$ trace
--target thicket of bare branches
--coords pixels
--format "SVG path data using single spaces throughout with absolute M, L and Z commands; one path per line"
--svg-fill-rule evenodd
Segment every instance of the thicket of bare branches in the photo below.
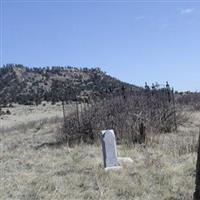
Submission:
M 64 118 L 64 125 L 58 136 L 59 139 L 70 143 L 76 141 L 78 142 L 83 141 L 83 142 L 92 143 L 96 141 L 101 130 L 109 129 L 113 129 L 116 135 L 117 141 L 129 144 L 139 142 L 144 142 L 146 132 L 160 133 L 161 132 L 168 132 L 176 130 L 177 126 L 176 121 L 176 114 L 173 91 L 169 88 L 155 89 L 150 90 L 149 88 L 141 91 L 127 91 L 123 88 L 118 93 L 112 94 L 108 94 L 104 99 L 92 101 L 88 104 L 82 104 L 74 103 L 74 112 Z
M 195 92 L 197 93 L 187 92 L 189 93 L 185 93 L 178 96 L 177 100 L 176 100 L 179 105 L 184 106 L 190 107 L 192 110 L 199 111 L 200 109 L 200 93 Z

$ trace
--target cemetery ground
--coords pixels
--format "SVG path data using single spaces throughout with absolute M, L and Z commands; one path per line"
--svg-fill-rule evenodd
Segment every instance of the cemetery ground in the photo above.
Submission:
M 137 144 L 131 146 L 117 145 L 118 155 L 132 158 L 134 163 L 124 164 L 122 169 L 118 171 L 104 171 L 103 166 L 102 153 L 100 144 L 92 145 L 81 144 L 70 148 L 66 145 L 53 145 L 56 141 L 56 136 L 57 128 L 62 124 L 62 110 L 61 105 L 51 105 L 47 104 L 46 106 L 21 106 L 15 105 L 14 108 L 10 108 L 11 114 L 0 119 L 0 132 L 1 150 L 0 159 L 1 163 L 0 168 L 1 174 L 0 199 L 5 200 L 11 199 L 26 200 L 44 199 L 61 200 L 91 199 L 114 200 L 118 199 L 151 200 L 192 200 L 192 196 L 195 188 L 196 148 L 198 137 L 198 127 L 200 119 L 200 112 L 195 112 L 185 111 L 185 113 L 190 119 L 179 128 L 178 133 L 172 133 L 157 135 L 148 135 L 146 146 Z

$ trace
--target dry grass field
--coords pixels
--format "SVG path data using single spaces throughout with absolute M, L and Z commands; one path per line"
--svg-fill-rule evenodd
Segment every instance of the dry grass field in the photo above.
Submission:
M 196 148 L 198 136 L 198 127 L 200 120 L 200 112 L 187 113 L 189 120 L 179 128 L 178 133 L 161 134 L 157 136 L 148 135 L 146 147 L 139 145 L 129 146 L 117 146 L 119 156 L 129 156 L 135 161 L 131 164 L 124 164 L 123 170 L 105 172 L 103 168 L 101 148 L 100 144 L 92 145 L 87 145 L 83 144 L 70 148 L 66 145 L 58 146 L 54 145 L 50 146 L 42 146 L 42 144 L 56 142 L 56 137 L 57 127 L 61 125 L 62 119 L 62 110 L 60 105 L 50 105 L 34 107 L 26 106 L 16 106 L 10 109 L 12 114 L 0 119 L 0 132 L 1 152 L 0 159 L 1 163 L 0 168 L 1 174 L 0 199 L 5 200 L 38 200 L 36 199 L 55 200 L 97 199 L 106 200 L 128 199 L 141 200 L 191 200 L 195 186 Z

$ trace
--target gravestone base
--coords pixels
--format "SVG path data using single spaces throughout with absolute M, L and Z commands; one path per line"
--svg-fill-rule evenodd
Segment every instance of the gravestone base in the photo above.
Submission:
M 115 166 L 113 167 L 107 167 L 103 169 L 106 171 L 116 171 L 122 169 L 122 166 Z
M 133 160 L 129 157 L 118 157 L 118 162 L 121 163 L 133 163 Z

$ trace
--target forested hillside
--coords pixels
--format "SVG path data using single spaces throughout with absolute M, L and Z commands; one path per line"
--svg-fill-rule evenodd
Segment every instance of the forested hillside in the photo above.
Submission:
M 6 104 L 14 102 L 22 104 L 39 104 L 43 101 L 50 101 L 54 103 L 61 100 L 69 101 L 70 100 L 74 101 L 77 100 L 82 101 L 86 101 L 90 98 L 101 98 L 109 92 L 114 92 L 125 86 L 126 87 L 135 90 L 141 89 L 139 87 L 135 86 L 119 81 L 119 80 L 108 75 L 99 68 L 87 68 L 65 67 L 55 66 L 57 67 L 32 68 L 17 64 L 8 64 L 0 68 L 0 104 L 6 105 Z

